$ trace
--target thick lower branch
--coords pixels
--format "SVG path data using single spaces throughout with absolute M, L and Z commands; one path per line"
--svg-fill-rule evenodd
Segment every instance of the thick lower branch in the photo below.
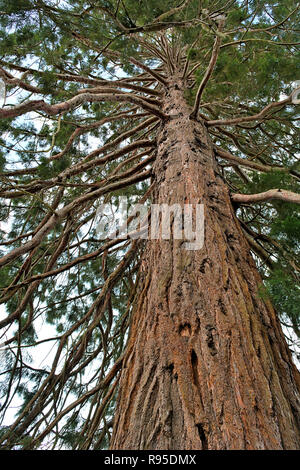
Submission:
M 300 194 L 295 193 L 287 190 L 281 189 L 272 189 L 265 192 L 254 194 L 232 194 L 231 197 L 232 201 L 242 203 L 250 203 L 263 202 L 271 200 L 281 200 L 286 202 L 290 202 L 300 204 Z

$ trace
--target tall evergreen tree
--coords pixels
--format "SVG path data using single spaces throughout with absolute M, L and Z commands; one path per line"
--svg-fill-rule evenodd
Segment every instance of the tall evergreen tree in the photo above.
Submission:
M 277 1 L 159 0 L 4 0 L 0 1 L 1 154 L 1 272 L 1 414 L 0 445 L 6 449 L 104 449 L 300 449 L 300 376 L 293 362 L 289 334 L 299 342 L 299 162 L 298 98 L 295 83 L 299 74 L 299 3 L 294 0 Z M 149 203 L 184 208 L 186 204 L 204 204 L 204 243 L 201 249 L 186 250 L 186 241 L 174 237 L 176 217 L 171 218 L 171 239 L 140 237 L 134 215 L 130 216 L 132 233 L 102 240 L 97 225 L 101 205 L 108 202 L 115 211 L 120 206 L 120 196 L 126 196 L 130 208 L 137 202 L 149 208 Z M 13 420 L 10 409 L 17 402 L 19 408 Z M 150 208 L 143 223 L 150 219 Z

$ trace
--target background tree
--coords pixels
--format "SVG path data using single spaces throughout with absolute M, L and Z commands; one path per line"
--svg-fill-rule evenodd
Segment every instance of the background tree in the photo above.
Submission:
M 118 448 L 184 448 L 188 449 L 275 448 L 299 448 L 299 377 L 288 348 L 294 340 L 283 336 L 278 320 L 299 340 L 299 215 L 298 120 L 293 82 L 299 78 L 299 4 L 294 1 L 167 1 L 147 0 L 75 1 L 1 0 L 0 75 L 5 92 L 0 113 L 2 134 L 0 159 L 1 169 L 1 302 L 6 306 L 1 312 L 1 402 L 2 424 L 0 441 L 3 448 L 62 448 L 85 449 Z M 205 249 L 187 255 L 180 243 L 119 237 L 101 241 L 96 232 L 98 206 L 106 201 L 117 207 L 119 195 L 126 195 L 131 203 L 196 201 L 205 203 Z M 9 410 L 16 400 L 20 406 L 12 423 Z

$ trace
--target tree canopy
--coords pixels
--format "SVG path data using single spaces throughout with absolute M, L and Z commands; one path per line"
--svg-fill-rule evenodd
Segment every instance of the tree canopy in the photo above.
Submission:
M 71 0 L 1 0 L 0 5 L 1 41 L 0 45 L 1 117 L 0 155 L 1 187 L 0 227 L 1 349 L 1 420 L 0 443 L 5 448 L 42 448 L 103 449 L 109 445 L 119 373 L 139 281 L 139 264 L 146 240 L 120 237 L 102 240 L 97 232 L 97 210 L 101 204 L 110 202 L 117 210 L 120 196 L 126 196 L 131 204 L 151 200 L 153 185 L 151 167 L 156 151 L 156 133 L 161 121 L 169 118 L 161 109 L 160 94 L 176 70 L 180 69 L 186 84 L 186 99 L 191 108 L 191 119 L 203 119 L 212 139 L 220 173 L 230 188 L 233 205 L 264 281 L 260 293 L 273 301 L 292 347 L 299 345 L 299 243 L 300 239 L 299 196 L 299 113 L 295 83 L 299 77 L 299 3 L 294 0 L 276 1 L 244 0 L 176 0 Z M 9 410 L 18 403 L 15 417 Z

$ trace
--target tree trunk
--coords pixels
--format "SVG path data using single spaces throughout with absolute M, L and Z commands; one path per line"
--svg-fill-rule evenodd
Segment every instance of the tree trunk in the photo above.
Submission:
M 142 267 L 143 281 L 133 315 L 128 347 L 123 367 L 111 446 L 112 449 L 179 449 L 183 450 L 208 449 L 300 449 L 299 374 L 295 367 L 272 305 L 260 295 L 261 279 L 231 204 L 228 188 L 218 171 L 212 146 L 204 125 L 189 118 L 191 112 L 183 97 L 183 84 L 174 76 L 174 82 L 165 94 L 163 111 L 171 115 L 171 119 L 163 124 L 159 132 L 157 156 L 154 167 L 156 188 L 153 202 L 159 204 L 203 203 L 205 215 L 205 237 L 203 249 L 188 252 L 183 246 L 184 240 L 148 240 Z

